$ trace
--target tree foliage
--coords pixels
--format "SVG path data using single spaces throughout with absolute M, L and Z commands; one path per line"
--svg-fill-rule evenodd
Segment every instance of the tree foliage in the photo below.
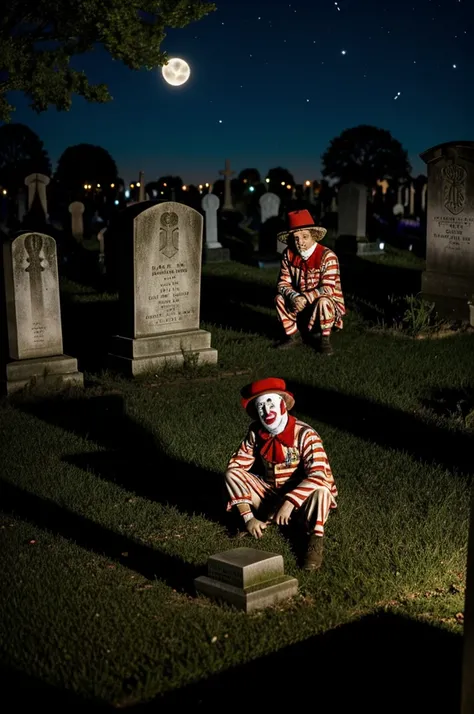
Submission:
M 261 179 L 259 171 L 255 168 L 246 168 L 239 173 L 238 179 L 245 182 L 250 185 L 255 185 L 260 183 Z
M 290 171 L 282 167 L 276 167 L 268 170 L 267 176 L 269 179 L 269 190 L 283 198 L 287 197 L 292 195 L 287 188 L 287 185 L 295 186 L 295 181 L 293 176 Z
M 322 157 L 323 169 L 323 175 L 332 179 L 338 179 L 341 184 L 351 182 L 363 184 L 370 188 L 375 186 L 377 180 L 385 179 L 398 181 L 406 178 L 410 175 L 411 169 L 407 153 L 403 148 L 400 142 L 393 138 L 389 131 L 368 125 L 362 125 L 342 131 L 341 135 L 332 140 L 327 150 Z
M 73 94 L 77 94 L 92 102 L 108 102 L 111 97 L 105 84 L 91 84 L 84 72 L 73 69 L 70 65 L 72 57 L 89 52 L 100 45 L 116 60 L 122 61 L 130 70 L 152 69 L 167 63 L 167 54 L 159 48 L 166 35 L 165 28 L 181 28 L 215 10 L 214 5 L 200 0 L 7 0 L 0 22 L 0 119 L 8 122 L 14 108 L 7 98 L 7 92 L 22 91 L 30 100 L 30 106 L 37 112 L 45 111 L 51 104 L 59 110 L 69 110 Z
M 79 192 L 85 184 L 99 185 L 103 189 L 109 188 L 111 183 L 118 183 L 118 172 L 116 163 L 109 153 L 102 147 L 89 144 L 80 144 L 67 148 L 60 157 L 55 175 L 55 179 L 66 189 Z
M 14 123 L 0 126 L 0 185 L 13 193 L 24 186 L 24 178 L 33 173 L 41 173 L 50 176 L 51 172 L 51 162 L 41 140 L 33 131 L 23 124 Z

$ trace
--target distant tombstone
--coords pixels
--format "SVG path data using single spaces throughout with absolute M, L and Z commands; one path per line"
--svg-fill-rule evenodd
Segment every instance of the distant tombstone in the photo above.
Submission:
M 208 249 L 217 248 L 221 248 L 222 246 L 218 240 L 217 217 L 217 213 L 220 203 L 219 199 L 215 194 L 209 193 L 203 197 L 201 205 L 205 213 L 206 242 L 206 246 Z
M 341 186 L 338 195 L 339 212 L 338 221 L 338 234 L 341 236 L 355 236 L 358 240 L 365 239 L 366 235 L 367 188 L 363 185 L 352 183 L 348 183 Z
M 427 248 L 426 269 L 422 277 L 422 292 L 435 301 L 438 311 L 462 319 L 469 319 L 468 302 L 474 294 L 474 142 L 453 142 L 439 145 L 423 153 L 420 157 L 428 164 Z
M 393 206 L 393 214 L 396 216 L 400 217 L 404 215 L 404 206 L 400 203 L 398 203 Z
M 225 163 L 225 169 L 220 171 L 219 173 L 224 176 L 224 204 L 222 208 L 223 211 L 235 211 L 232 200 L 231 185 L 231 177 L 235 172 L 231 169 L 230 160 L 226 158 Z
M 25 178 L 25 184 L 28 188 L 28 210 L 32 209 L 33 201 L 37 193 L 46 218 L 48 217 L 47 195 L 46 188 L 50 184 L 50 179 L 45 174 L 31 174 Z
M 415 197 L 416 191 L 414 186 L 411 182 L 409 189 L 409 215 L 414 217 L 415 213 Z
M 140 170 L 139 175 L 139 197 L 138 199 L 140 202 L 145 201 L 145 185 L 144 172 Z
M 426 206 L 427 188 L 427 184 L 424 184 L 422 189 L 421 200 L 421 206 L 422 212 L 426 212 Z
M 280 203 L 280 197 L 272 192 L 267 192 L 260 197 L 259 202 L 260 207 L 261 211 L 261 223 L 263 224 L 269 219 L 274 217 L 278 217 L 279 213 Z
M 73 201 L 69 206 L 69 211 L 71 214 L 71 229 L 73 237 L 79 242 L 83 241 L 84 233 L 83 215 L 85 208 L 83 203 L 79 201 Z
M 52 237 L 41 233 L 23 233 L 10 242 L 4 243 L 3 254 L 9 357 L 13 360 L 6 365 L 6 389 L 8 394 L 21 389 L 32 381 L 46 383 L 83 385 L 83 375 L 77 371 L 77 360 L 63 354 L 56 242 Z
M 130 217 L 122 217 L 124 231 L 119 238 L 119 296 L 120 334 L 113 338 L 112 350 L 109 359 L 111 367 L 131 375 L 137 375 L 164 365 L 169 362 L 183 363 L 187 354 L 194 355 L 198 363 L 217 363 L 217 351 L 211 348 L 211 333 L 199 329 L 200 315 L 200 293 L 203 219 L 200 213 L 182 204 L 174 202 L 162 202 L 137 213 L 140 204 L 132 207 Z
M 108 227 L 103 227 L 96 236 L 99 242 L 99 266 L 101 274 L 105 274 L 106 270 L 105 261 L 104 238 L 104 235 Z

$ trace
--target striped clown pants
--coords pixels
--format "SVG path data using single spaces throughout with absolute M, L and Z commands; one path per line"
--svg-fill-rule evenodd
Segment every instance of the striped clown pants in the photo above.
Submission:
M 322 295 L 309 305 L 299 314 L 308 319 L 307 328 L 308 332 L 311 332 L 316 324 L 320 326 L 322 335 L 330 335 L 332 329 L 336 320 L 336 309 L 334 300 L 330 296 Z M 297 317 L 298 313 L 294 312 L 290 301 L 281 295 L 276 295 L 275 302 L 277 315 L 287 336 L 291 336 L 298 332 Z
M 230 498 L 228 510 L 240 504 L 247 504 L 252 506 L 256 517 L 266 521 L 272 521 L 284 499 L 284 493 L 280 494 L 277 489 L 267 484 L 256 476 L 242 469 L 233 469 L 225 474 L 226 488 Z M 302 504 L 299 509 L 293 511 L 291 518 L 295 515 L 303 520 L 306 533 L 324 537 L 324 526 L 328 517 L 333 499 L 328 488 L 321 486 L 315 489 Z

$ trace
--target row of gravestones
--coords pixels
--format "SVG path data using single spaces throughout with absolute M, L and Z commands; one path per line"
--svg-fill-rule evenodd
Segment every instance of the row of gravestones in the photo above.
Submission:
M 137 204 L 126 211 L 118 259 L 120 333 L 112 338 L 109 359 L 110 366 L 128 375 L 135 375 L 154 369 L 167 362 L 182 363 L 190 352 L 198 357 L 198 363 L 217 363 L 217 351 L 211 347 L 211 334 L 200 329 L 200 300 L 203 218 L 199 212 L 183 204 L 169 202 L 156 204 L 144 210 Z M 4 380 L 7 393 L 12 393 L 31 383 L 82 385 L 83 381 L 76 359 L 63 354 L 57 254 L 55 239 L 39 232 L 21 233 L 3 246 L 4 287 L 8 350 L 4 373 Z

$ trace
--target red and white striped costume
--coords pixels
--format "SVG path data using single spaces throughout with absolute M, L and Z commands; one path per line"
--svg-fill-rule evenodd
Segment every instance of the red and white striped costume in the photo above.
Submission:
M 277 288 L 278 293 L 275 300 L 277 314 L 287 336 L 291 336 L 298 331 L 297 320 L 297 313 L 294 309 L 292 300 L 299 295 L 303 295 L 309 304 L 305 309 L 304 314 L 308 311 L 308 332 L 313 329 L 315 322 L 319 323 L 323 335 L 329 335 L 334 326 L 342 330 L 343 325 L 342 318 L 345 313 L 345 307 L 340 278 L 339 263 L 337 257 L 334 252 L 318 243 L 312 255 L 306 261 L 288 247 L 283 254 Z
M 247 436 L 230 459 L 225 478 L 229 498 L 227 510 L 239 504 L 247 504 L 257 509 L 268 500 L 282 503 L 285 498 L 303 513 L 308 531 L 320 536 L 324 536 L 324 526 L 330 511 L 336 508 L 337 490 L 329 463 L 320 437 L 311 426 L 290 416 L 288 427 L 291 437 L 288 442 L 293 446 L 282 446 L 285 459 L 283 463 L 271 463 L 263 458 L 260 451 L 264 443 L 257 423 L 251 424 Z M 252 470 L 263 472 L 261 476 L 249 471 L 254 467 L 260 467 Z

